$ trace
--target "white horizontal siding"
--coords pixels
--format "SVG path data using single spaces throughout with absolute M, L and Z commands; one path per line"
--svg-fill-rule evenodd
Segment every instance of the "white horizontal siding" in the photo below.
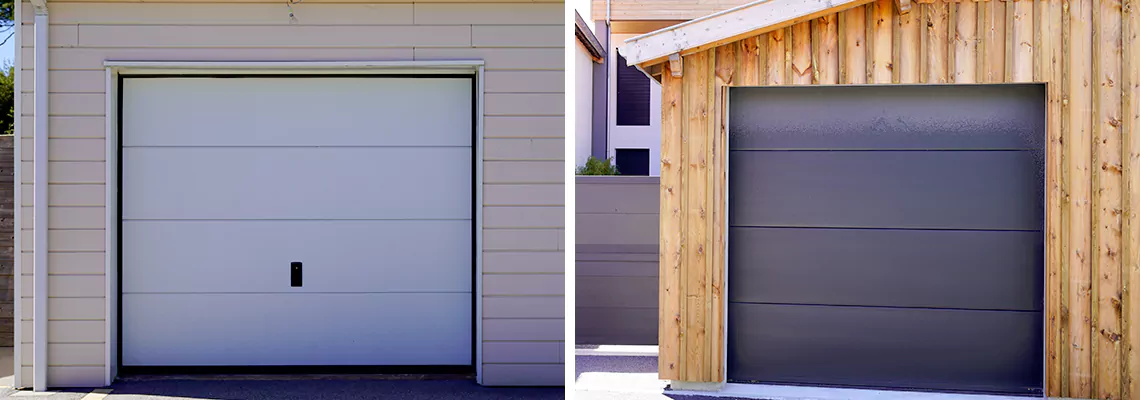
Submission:
M 546 273 L 559 274 L 563 273 L 564 254 L 560 251 L 489 251 L 484 255 L 483 268 L 485 274 L 500 273 Z
M 85 275 L 103 275 L 106 270 L 104 265 L 105 253 L 101 250 L 97 251 L 81 252 L 53 252 L 49 254 L 48 261 L 51 270 L 50 274 Z M 27 267 L 24 275 L 31 276 L 31 270 L 33 254 L 31 251 L 26 251 L 21 254 L 22 259 L 21 261 L 22 265 Z
M 484 250 L 489 251 L 520 250 L 559 250 L 562 246 L 562 235 L 560 229 L 484 229 Z M 485 267 L 484 272 L 488 272 Z
M 48 337 L 49 343 L 96 343 L 101 344 L 105 342 L 105 320 L 74 320 L 54 321 L 49 318 L 48 327 Z M 20 322 L 23 343 L 31 343 L 33 326 L 31 319 Z M 30 362 L 30 357 L 23 358 Z M 29 296 L 25 301 L 31 301 Z

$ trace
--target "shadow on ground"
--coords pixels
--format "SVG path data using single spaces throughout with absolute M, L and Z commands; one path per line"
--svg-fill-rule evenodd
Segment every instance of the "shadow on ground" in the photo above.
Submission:
M 723 397 L 714 398 L 706 396 L 684 395 L 669 392 L 665 390 L 667 383 L 657 378 L 657 356 L 586 356 L 580 355 L 575 357 L 575 369 L 576 377 L 575 400 L 706 400 L 710 399 L 723 400 L 733 400 L 733 398 Z
M 326 400 L 402 399 L 417 400 L 442 399 L 475 400 L 492 399 L 515 400 L 551 400 L 564 398 L 564 388 L 501 388 L 483 387 L 468 379 L 434 380 L 423 380 L 353 377 L 317 377 L 291 378 L 253 376 L 244 378 L 230 377 L 219 379 L 209 379 L 182 377 L 168 377 L 127 378 L 115 382 L 111 387 L 112 391 L 106 400 L 188 400 L 192 399 L 211 400 L 260 400 L 264 399 L 285 400 L 299 399 Z M 91 390 L 68 389 L 49 396 L 37 396 L 25 398 L 60 400 L 82 399 Z

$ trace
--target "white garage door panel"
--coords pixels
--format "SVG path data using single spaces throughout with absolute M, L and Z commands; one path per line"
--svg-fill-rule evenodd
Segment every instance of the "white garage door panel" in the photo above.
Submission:
M 123 148 L 123 219 L 469 219 L 471 215 L 471 148 L 390 148 Z
M 338 77 L 332 78 L 266 77 L 258 78 L 126 78 L 123 85 L 122 212 L 122 346 L 124 366 L 391 365 L 472 365 L 473 204 L 472 87 L 470 77 L 415 78 L 401 77 Z M 302 262 L 302 287 L 291 286 L 291 262 Z
M 236 293 L 368 292 L 471 292 L 471 221 L 124 221 L 123 226 L 123 293 Z M 290 287 L 290 264 L 293 260 L 303 262 L 303 287 Z
M 466 365 L 471 363 L 471 298 L 469 294 L 285 294 L 239 295 L 123 294 L 123 365 Z
M 189 145 L 196 146 L 388 145 L 413 146 L 433 145 L 470 146 L 472 125 L 472 81 L 470 77 L 442 78 L 295 78 L 162 78 L 126 79 L 123 86 L 124 100 L 124 147 Z

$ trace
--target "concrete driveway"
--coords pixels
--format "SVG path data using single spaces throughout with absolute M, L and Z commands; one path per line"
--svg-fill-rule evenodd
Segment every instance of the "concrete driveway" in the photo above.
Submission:
M 416 400 L 443 399 L 474 400 L 490 399 L 519 400 L 564 399 L 564 388 L 492 388 L 479 386 L 471 379 L 397 379 L 389 376 L 339 376 L 300 376 L 296 377 L 262 376 L 189 377 L 185 376 L 129 378 L 117 380 L 110 389 L 67 389 L 44 394 L 4 389 L 0 396 L 16 399 L 73 400 L 163 400 L 184 399 L 221 400 L 299 399 L 325 400 L 405 399 Z

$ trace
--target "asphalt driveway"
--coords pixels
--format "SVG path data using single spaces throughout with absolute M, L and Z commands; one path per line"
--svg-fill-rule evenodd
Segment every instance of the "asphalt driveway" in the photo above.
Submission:
M 441 399 L 474 400 L 491 399 L 516 400 L 564 399 L 564 388 L 499 388 L 483 387 L 468 379 L 397 379 L 381 376 L 340 376 L 316 376 L 291 377 L 271 376 L 233 376 L 210 378 L 181 376 L 132 378 L 121 379 L 114 383 L 109 393 L 99 393 L 106 390 L 80 389 L 61 390 L 50 394 L 42 394 L 4 389 L 0 396 L 17 399 L 84 400 L 171 400 L 175 399 L 230 400 L 257 400 L 264 399 L 287 400 L 296 399 L 329 400 L 401 399 L 418 400 Z

